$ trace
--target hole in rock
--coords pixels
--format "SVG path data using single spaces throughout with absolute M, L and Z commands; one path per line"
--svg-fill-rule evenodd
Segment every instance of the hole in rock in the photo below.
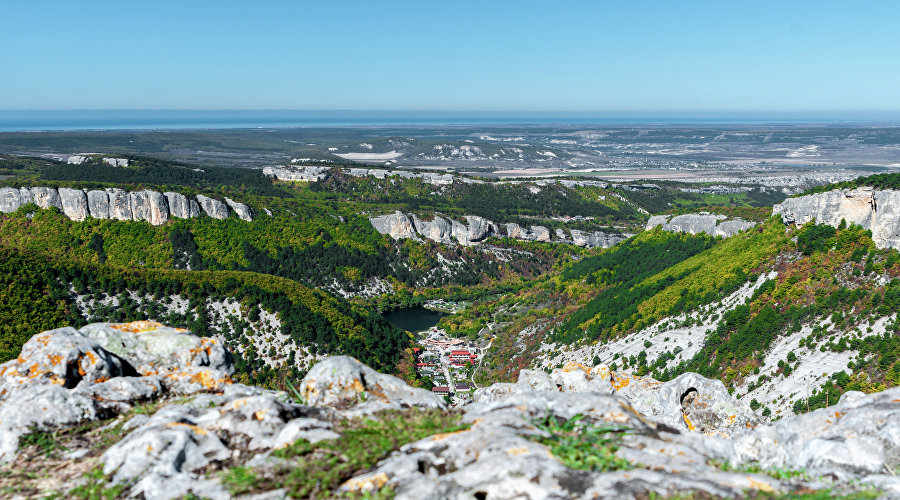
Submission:
M 487 493 L 485 492 L 480 491 L 475 493 L 474 494 L 474 498 L 477 500 L 486 500 L 487 498 Z
M 684 392 L 681 396 L 680 401 L 682 408 L 689 406 L 694 402 L 699 395 L 698 389 L 691 387 Z

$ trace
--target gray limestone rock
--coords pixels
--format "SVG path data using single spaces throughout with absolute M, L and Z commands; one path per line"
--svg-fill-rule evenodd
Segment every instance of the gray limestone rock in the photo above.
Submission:
M 780 215 L 785 224 L 802 225 L 810 221 L 837 227 L 843 219 L 848 224 L 856 224 L 872 231 L 872 238 L 878 248 L 891 248 L 900 249 L 900 191 L 890 190 L 875 190 L 869 186 L 853 189 L 840 189 L 789 199 L 773 207 L 773 215 Z
M 197 200 L 204 213 L 213 218 L 218 219 L 225 219 L 229 216 L 228 206 L 224 203 L 218 200 L 201 195 L 197 195 Z
M 36 204 L 41 208 L 46 209 L 51 207 L 55 207 L 61 210 L 63 209 L 61 200 L 58 192 L 55 188 L 39 187 L 29 188 L 31 196 L 31 201 Z
M 465 216 L 468 226 L 466 240 L 471 243 L 482 241 L 488 237 L 499 233 L 499 232 L 496 226 L 492 221 L 476 216 Z
M 189 211 L 189 217 L 193 218 L 194 217 L 199 217 L 201 213 L 201 208 L 196 200 L 191 199 L 188 203 L 189 203 L 188 207 Z
M 381 234 L 386 234 L 395 239 L 402 239 L 406 238 L 419 240 L 409 218 L 400 211 L 396 211 L 395 213 L 387 215 L 369 218 L 371 225 Z
M 241 203 L 236 202 L 231 199 L 226 197 L 225 201 L 234 213 L 241 219 L 245 221 L 252 221 L 252 215 L 249 207 Z
M 131 199 L 129 193 L 120 189 L 108 189 L 109 197 L 109 204 L 110 218 L 116 220 L 128 221 L 133 220 L 133 217 L 131 205 Z
M 529 240 L 533 239 L 532 235 L 524 228 L 515 223 L 506 223 L 505 228 L 506 234 L 509 238 L 521 240 Z
M 152 321 L 140 321 L 129 323 L 94 323 L 81 328 L 80 332 L 85 336 L 95 341 L 105 349 L 128 361 L 138 372 L 149 374 L 165 371 L 177 372 L 193 367 L 223 372 L 227 375 L 233 373 L 234 368 L 231 355 L 220 341 L 212 338 L 197 337 L 186 330 L 168 327 Z
M 111 219 L 110 206 L 110 197 L 108 191 L 92 190 L 87 192 L 87 203 L 90 216 L 97 219 Z
M 72 220 L 81 221 L 87 218 L 89 214 L 88 201 L 84 191 L 79 189 L 59 188 L 58 192 L 62 206 L 62 210 L 65 215 Z
M 130 192 L 130 203 L 133 221 L 145 221 L 149 222 L 153 225 L 161 225 L 168 221 L 169 215 L 168 205 L 164 196 L 159 192 L 147 190 L 136 192 Z
M 453 228 L 451 222 L 439 216 L 435 216 L 431 221 L 424 221 L 413 215 L 413 223 L 416 232 L 424 238 L 433 241 L 440 243 L 448 244 L 452 242 L 453 234 Z
M 735 439 L 734 446 L 743 461 L 754 461 L 767 468 L 776 467 L 805 470 L 814 474 L 830 475 L 843 481 L 896 470 L 900 463 L 900 388 L 892 388 L 885 391 L 860 398 L 851 396 L 837 405 L 780 420 L 768 426 L 762 426 Z
M 191 210 L 190 203 L 187 197 L 179 193 L 171 192 L 164 192 L 163 194 L 166 198 L 168 204 L 170 215 L 174 218 L 181 218 L 183 219 L 190 218 L 197 215 L 192 215 Z
M 0 212 L 5 213 L 11 213 L 16 211 L 23 204 L 22 201 L 21 190 L 14 188 L 4 187 L 0 189 Z
M 348 408 L 360 405 L 376 409 L 383 409 L 413 406 L 425 408 L 443 408 L 445 404 L 443 398 L 426 390 L 411 387 L 397 377 L 379 373 L 351 357 L 345 356 L 333 356 L 321 361 L 312 368 L 301 383 L 300 392 L 308 404 L 315 406 L 329 406 L 343 408 Z
M 636 410 L 657 421 L 678 429 L 693 430 L 704 433 L 716 431 L 722 433 L 727 433 L 759 424 L 758 417 L 749 407 L 737 401 L 729 392 L 721 381 L 709 379 L 695 373 L 685 373 L 672 380 L 661 383 L 647 377 L 637 377 L 616 371 L 613 377 L 613 384 L 617 394 L 628 398 Z
M 725 215 L 716 215 L 703 212 L 695 214 L 686 214 L 674 216 L 660 215 L 650 217 L 645 229 L 650 230 L 660 225 L 663 230 L 671 232 L 683 232 L 693 234 L 706 234 L 713 236 L 729 237 L 749 228 L 756 226 L 755 222 L 746 221 L 740 218 L 735 218 L 727 221 Z
M 658 226 L 663 226 L 667 224 L 670 216 L 664 215 L 656 215 L 649 218 L 645 228 L 648 231 Z
M 537 225 L 531 225 L 531 231 L 534 237 L 534 240 L 541 242 L 551 242 L 551 235 L 549 229 L 543 226 Z
M 573 229 L 571 232 L 572 241 L 579 246 L 594 248 L 609 248 L 615 245 L 631 236 L 630 234 L 606 233 L 601 231 L 589 232 Z

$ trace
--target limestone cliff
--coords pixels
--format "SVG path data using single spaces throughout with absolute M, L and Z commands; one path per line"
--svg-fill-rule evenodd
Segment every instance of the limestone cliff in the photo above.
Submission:
M 773 215 L 780 215 L 785 224 L 794 224 L 801 225 L 811 221 L 837 227 L 843 219 L 849 224 L 856 224 L 872 231 L 873 240 L 879 248 L 887 247 L 900 249 L 900 191 L 890 190 L 876 190 L 870 187 L 862 187 L 854 189 L 840 189 L 789 199 L 773 207 Z
M 154 225 L 164 224 L 171 218 L 191 218 L 200 216 L 202 210 L 206 215 L 218 219 L 226 219 L 232 212 L 242 220 L 252 221 L 252 214 L 250 207 L 225 197 L 225 202 L 197 194 L 196 200 L 190 199 L 179 193 L 169 192 L 161 193 L 150 190 L 128 192 L 121 189 L 91 190 L 87 191 L 79 189 L 41 187 L 21 188 L 1 187 L 0 192 L 0 213 L 13 213 L 25 204 L 33 203 L 44 209 L 55 207 L 72 220 L 81 221 L 89 217 L 100 219 L 109 219 L 127 221 L 147 221 Z
M 686 214 L 674 216 L 660 215 L 650 217 L 646 226 L 646 231 L 660 225 L 663 230 L 673 232 L 683 232 L 693 234 L 703 233 L 712 236 L 730 237 L 746 229 L 754 227 L 757 223 L 737 218 L 727 220 L 726 216 L 702 212 L 695 214 Z
M 518 240 L 546 242 L 554 241 L 588 247 L 597 247 L 608 248 L 628 238 L 631 234 L 608 233 L 600 231 L 590 232 L 572 230 L 568 236 L 563 229 L 557 229 L 555 233 L 556 239 L 551 238 L 551 231 L 544 226 L 534 225 L 527 229 L 515 223 L 499 225 L 492 221 L 478 216 L 463 216 L 465 222 L 436 215 L 430 220 L 423 220 L 414 214 L 409 216 L 399 211 L 392 214 L 369 218 L 370 222 L 379 233 L 389 235 L 395 239 L 409 238 L 418 240 L 422 238 L 444 244 L 457 244 L 468 246 L 479 244 L 489 237 L 507 237 Z

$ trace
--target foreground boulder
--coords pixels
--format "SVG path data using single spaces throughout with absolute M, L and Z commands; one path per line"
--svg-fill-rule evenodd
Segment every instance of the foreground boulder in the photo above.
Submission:
M 587 367 L 575 362 L 570 362 L 564 366 L 549 373 L 532 370 L 521 370 L 518 380 L 515 384 L 500 383 L 476 390 L 473 397 L 476 402 L 494 401 L 509 395 L 530 393 L 542 391 L 576 393 L 593 392 L 603 394 L 614 394 L 625 398 L 639 412 L 672 428 L 707 433 L 728 433 L 732 430 L 739 430 L 758 425 L 759 419 L 754 411 L 731 396 L 721 381 L 708 379 L 695 373 L 687 373 L 667 382 L 660 382 L 648 377 L 635 376 L 622 372 L 612 372 L 604 363 L 594 367 Z
M 21 357 L 0 366 L 0 457 L 8 464 L 0 478 L 1 491 L 21 491 L 9 481 L 39 485 L 35 491 L 70 496 L 71 488 L 85 483 L 84 470 L 94 470 L 93 480 L 126 496 L 158 500 L 192 496 L 221 500 L 243 495 L 259 498 L 389 494 L 401 499 L 444 498 L 639 498 L 677 496 L 752 498 L 829 489 L 843 495 L 877 487 L 879 496 L 900 499 L 900 483 L 895 476 L 900 460 L 900 388 L 876 394 L 849 394 L 833 407 L 763 425 L 737 405 L 720 383 L 689 372 L 667 383 L 573 363 L 551 372 L 523 370 L 517 382 L 480 389 L 477 402 L 448 411 L 441 398 L 345 356 L 326 357 L 297 384 L 296 401 L 284 393 L 230 382 L 231 356 L 221 343 L 151 322 L 93 324 L 81 329 L 63 328 L 36 335 L 24 346 Z M 35 455 L 33 443 L 18 449 L 22 436 L 41 430 L 77 432 L 57 450 Z M 22 474 L 23 453 L 39 474 Z
M 343 409 L 355 407 L 355 412 L 360 414 L 392 409 L 401 409 L 413 407 L 428 408 L 445 408 L 444 398 L 425 390 L 411 387 L 397 377 L 380 373 L 348 356 L 335 356 L 323 360 L 312 368 L 302 382 L 300 392 L 307 404 L 314 406 L 327 406 Z
M 230 354 L 215 340 L 196 337 L 185 330 L 168 328 L 152 321 L 119 324 L 93 324 L 78 330 L 68 327 L 44 332 L 34 336 L 24 345 L 19 357 L 0 366 L 0 461 L 5 462 L 15 459 L 19 437 L 35 430 L 51 430 L 83 421 L 109 417 L 129 409 L 132 404 L 153 399 L 164 393 L 181 394 L 223 390 L 229 383 L 233 368 Z

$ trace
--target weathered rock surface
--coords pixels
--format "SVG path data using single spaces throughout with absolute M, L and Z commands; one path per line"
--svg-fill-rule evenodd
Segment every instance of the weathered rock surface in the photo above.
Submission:
M 572 229 L 571 234 L 572 242 L 578 246 L 587 247 L 593 247 L 608 248 L 615 245 L 631 236 L 627 234 L 611 233 L 606 233 L 601 231 L 589 232 Z
M 203 195 L 197 195 L 197 200 L 204 213 L 213 218 L 218 219 L 226 219 L 229 214 L 227 205 L 221 201 L 210 198 Z
M 233 210 L 240 219 L 247 221 L 251 221 L 252 217 L 250 209 L 245 205 L 241 203 L 236 202 L 226 196 L 225 201 L 229 207 Z
M 400 499 L 443 498 L 641 498 L 687 494 L 703 497 L 748 497 L 832 488 L 839 493 L 875 487 L 887 498 L 898 498 L 900 484 L 894 474 L 900 462 L 900 387 L 874 394 L 848 393 L 837 405 L 765 425 L 735 403 L 722 384 L 689 372 L 665 383 L 574 363 L 552 372 L 522 370 L 516 384 L 496 384 L 478 391 L 476 401 L 459 409 L 466 429 L 425 437 L 382 457 L 374 468 L 357 471 L 339 490 L 359 493 L 388 487 Z M 225 470 L 242 465 L 260 478 L 305 463 L 271 453 L 300 439 L 313 443 L 344 438 L 346 418 L 379 418 L 378 411 L 444 407 L 443 399 L 343 356 L 329 357 L 314 366 L 299 386 L 305 404 L 290 402 L 284 394 L 234 383 L 198 386 L 187 399 L 175 400 L 171 382 L 180 373 L 232 373 L 231 357 L 220 344 L 150 322 L 53 329 L 29 339 L 18 359 L 0 365 L 0 461 L 14 461 L 21 436 L 35 429 L 52 430 L 118 414 L 145 400 L 160 402 L 156 411 L 113 420 L 123 434 L 96 459 L 111 482 L 125 485 L 125 496 L 161 500 L 193 495 L 213 499 L 233 498 L 221 481 Z M 577 437 L 593 431 L 609 436 L 611 469 L 571 468 L 542 440 Z M 738 472 L 747 466 L 804 470 L 809 477 L 782 480 L 762 473 Z M 90 451 L 91 439 L 83 438 L 64 454 L 76 463 Z M 575 432 L 554 430 L 552 422 L 573 424 Z M 254 498 L 282 498 L 285 492 L 277 489 Z M 328 452 L 323 449 L 310 454 L 311 459 Z M 347 461 L 338 453 L 335 464 Z
M 183 194 L 172 192 L 164 192 L 163 194 L 166 198 L 168 204 L 170 215 L 175 218 L 182 218 L 184 219 L 198 216 L 199 214 L 192 215 L 189 200 Z
M 445 404 L 443 398 L 426 390 L 411 387 L 397 377 L 379 373 L 349 356 L 334 356 L 320 362 L 311 369 L 302 382 L 300 392 L 308 404 L 315 406 L 328 406 L 340 408 L 354 408 L 355 413 L 369 413 L 382 410 L 413 407 L 430 408 L 443 408 Z
M 785 224 L 802 225 L 811 221 L 836 227 L 840 225 L 841 220 L 845 220 L 847 224 L 856 224 L 872 231 L 872 238 L 878 248 L 900 248 L 900 191 L 890 190 L 876 190 L 870 187 L 862 187 L 854 189 L 840 189 L 789 199 L 773 207 L 773 215 L 780 215 Z
M 55 188 L 37 187 L 30 188 L 22 188 L 23 193 L 27 189 L 30 193 L 30 201 L 36 204 L 41 208 L 46 209 L 51 207 L 55 207 L 62 210 L 62 203 L 58 192 Z
M 503 224 L 503 232 L 495 222 L 476 216 L 464 216 L 465 223 L 436 215 L 430 220 L 424 220 L 415 215 L 410 216 L 398 211 L 393 214 L 368 218 L 372 225 L 379 233 L 389 235 L 395 239 L 408 238 L 418 240 L 422 238 L 444 244 L 456 243 L 466 246 L 478 244 L 492 236 L 506 236 L 510 238 L 522 240 L 548 242 L 552 241 L 550 230 L 544 226 L 532 225 L 529 230 L 515 223 Z M 570 239 L 563 230 L 559 229 L 555 233 L 558 241 L 588 247 L 610 247 L 628 238 L 631 234 L 606 233 L 601 231 L 591 232 L 572 230 Z
M 129 193 L 120 189 L 108 189 L 109 195 L 110 215 L 112 219 L 119 220 L 133 220 L 130 196 Z
M 0 189 L 0 212 L 7 213 L 15 212 L 23 204 L 20 190 L 15 188 L 4 187 Z
M 219 220 L 229 217 L 229 207 L 241 220 L 252 221 L 252 212 L 248 206 L 228 198 L 223 202 L 201 195 L 195 200 L 178 193 L 170 192 L 161 193 L 148 190 L 129 192 L 120 189 L 94 190 L 87 191 L 75 189 L 61 188 L 35 187 L 31 188 L 0 188 L 0 213 L 14 213 L 20 206 L 33 202 L 41 208 L 57 207 L 70 219 L 81 221 L 88 217 L 103 219 L 147 221 L 154 225 L 164 224 L 170 217 L 181 218 L 191 218 L 200 216 L 202 203 L 204 213 Z
M 161 225 L 168 221 L 169 215 L 168 205 L 165 198 L 161 193 L 147 190 L 130 193 L 130 201 L 133 220 L 141 220 L 150 222 L 153 225 Z
M 95 190 L 91 190 L 86 193 L 89 213 L 91 217 L 99 219 L 112 219 L 110 211 L 110 200 L 109 193 L 105 191 Z
M 754 227 L 757 223 L 737 218 L 725 220 L 727 216 L 705 213 L 687 214 L 674 216 L 660 215 L 650 217 L 646 226 L 646 231 L 661 225 L 663 230 L 673 232 L 683 232 L 693 234 L 704 233 L 711 236 L 729 237 L 749 228 Z
M 81 221 L 88 217 L 89 211 L 86 194 L 83 190 L 66 188 L 59 188 L 58 192 L 60 197 L 63 213 L 72 220 Z
M 397 211 L 393 214 L 370 218 L 370 221 L 375 229 L 382 234 L 387 234 L 396 239 L 410 238 L 418 240 L 409 218 L 400 211 Z

